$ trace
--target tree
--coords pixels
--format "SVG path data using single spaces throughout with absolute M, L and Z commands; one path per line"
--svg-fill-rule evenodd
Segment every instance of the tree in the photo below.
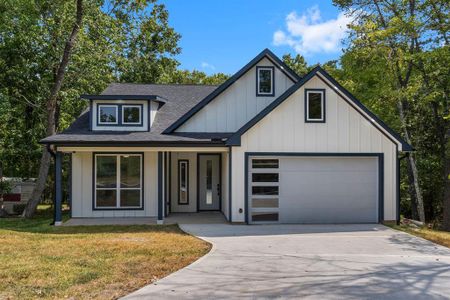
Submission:
M 58 95 L 61 89 L 66 71 L 67 66 L 70 60 L 70 56 L 75 45 L 75 42 L 81 27 L 83 19 L 83 0 L 77 0 L 76 5 L 75 21 L 69 36 L 65 44 L 64 51 L 62 55 L 61 61 L 54 75 L 54 82 L 50 92 L 50 94 L 46 102 L 46 114 L 47 118 L 46 127 L 46 135 L 49 136 L 56 133 L 57 125 L 56 118 Z M 32 217 L 41 198 L 42 193 L 44 190 L 50 165 L 50 154 L 44 147 L 42 154 L 37 182 L 32 194 L 23 213 L 24 217 Z
M 442 83 L 439 87 L 430 85 L 429 71 L 436 69 L 448 87 L 448 64 L 442 63 L 448 60 L 448 47 L 446 34 L 448 27 L 448 5 L 437 1 L 407 1 L 335 0 L 334 3 L 354 17 L 354 21 L 351 25 L 350 46 L 343 59 L 345 65 L 345 56 L 352 59 L 358 58 L 354 63 L 368 68 L 357 74 L 364 77 L 376 74 L 382 79 L 374 81 L 385 89 L 379 98 L 386 99 L 388 104 L 396 103 L 397 118 L 405 139 L 416 147 L 417 152 L 409 155 L 407 166 L 411 197 L 419 219 L 425 222 L 426 212 L 426 204 L 423 197 L 423 187 L 427 190 L 430 183 L 426 182 L 427 176 L 422 172 L 436 160 L 430 156 L 429 150 L 435 151 L 439 148 L 441 152 L 438 165 L 440 170 L 440 191 L 448 180 L 448 171 L 444 171 L 448 157 L 447 151 L 448 143 L 448 122 L 445 118 L 448 114 L 448 91 Z M 370 68 L 370 64 L 375 62 L 376 67 Z M 440 204 L 444 200 L 440 194 Z M 364 81 L 355 77 L 356 81 Z M 433 60 L 436 55 L 440 58 Z M 376 90 L 369 85 L 369 89 Z
M 303 56 L 299 54 L 298 54 L 294 57 L 291 56 L 291 54 L 286 54 L 282 56 L 282 61 L 287 65 L 295 72 L 300 76 L 302 76 L 306 74 L 309 70 L 309 69 L 305 60 Z
M 79 94 L 98 94 L 110 83 L 116 81 L 155 83 L 183 82 L 213 84 L 221 83 L 227 76 L 220 73 L 210 76 L 198 71 L 177 71 L 178 61 L 173 57 L 181 51 L 177 44 L 180 37 L 168 24 L 168 13 L 163 5 L 151 0 L 102 1 L 98 0 L 82 2 L 82 22 L 76 37 L 76 42 L 71 49 L 66 67 L 62 66 L 64 49 L 76 23 L 77 0 L 45 0 L 37 2 L 28 0 L 0 2 L 0 160 L 3 164 L 5 174 L 18 177 L 35 177 L 40 168 L 39 188 L 34 195 L 33 207 L 42 199 L 40 195 L 44 188 L 52 189 L 52 175 L 46 176 L 50 164 L 39 164 L 39 158 L 44 159 L 39 140 L 54 132 L 58 132 L 68 127 L 86 107 L 86 103 L 79 100 Z M 48 126 L 48 100 L 51 99 L 50 116 L 54 125 Z M 64 73 L 64 79 L 56 85 L 59 69 Z M 28 212 L 31 216 L 32 206 Z

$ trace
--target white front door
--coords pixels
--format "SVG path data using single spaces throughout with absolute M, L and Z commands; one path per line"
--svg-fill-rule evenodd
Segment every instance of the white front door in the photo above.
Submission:
M 198 199 L 199 211 L 212 210 L 220 210 L 221 189 L 220 180 L 220 154 L 199 154 L 198 159 L 199 159 L 198 166 Z

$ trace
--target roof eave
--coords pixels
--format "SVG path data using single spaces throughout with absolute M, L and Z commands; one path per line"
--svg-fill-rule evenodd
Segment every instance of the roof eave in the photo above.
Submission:
M 163 103 L 167 103 L 167 100 L 157 95 L 129 95 L 131 94 L 123 95 L 107 95 L 103 94 L 99 95 L 92 95 L 84 94 L 80 96 L 80 99 L 93 100 L 146 100 L 155 101 Z

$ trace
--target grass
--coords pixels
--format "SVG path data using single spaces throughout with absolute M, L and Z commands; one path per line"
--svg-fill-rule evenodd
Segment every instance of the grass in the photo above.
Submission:
M 54 227 L 49 225 L 52 219 L 50 211 L 41 210 L 38 216 L 30 220 L 15 218 L 0 219 L 0 299 L 53 299 L 57 298 L 86 299 L 114 299 L 129 293 L 192 263 L 211 249 L 209 244 L 183 232 L 175 225 L 101 226 Z
M 413 235 L 418 236 L 433 242 L 450 248 L 450 232 L 431 229 L 425 228 L 415 229 L 408 226 L 402 225 L 393 225 L 392 228 L 406 232 Z

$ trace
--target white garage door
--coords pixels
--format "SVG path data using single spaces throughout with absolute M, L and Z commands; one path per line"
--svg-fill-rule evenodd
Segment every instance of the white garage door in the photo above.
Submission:
M 249 157 L 248 200 L 249 214 L 248 219 L 250 223 L 378 223 L 378 157 L 337 157 L 275 156 L 273 157 Z

